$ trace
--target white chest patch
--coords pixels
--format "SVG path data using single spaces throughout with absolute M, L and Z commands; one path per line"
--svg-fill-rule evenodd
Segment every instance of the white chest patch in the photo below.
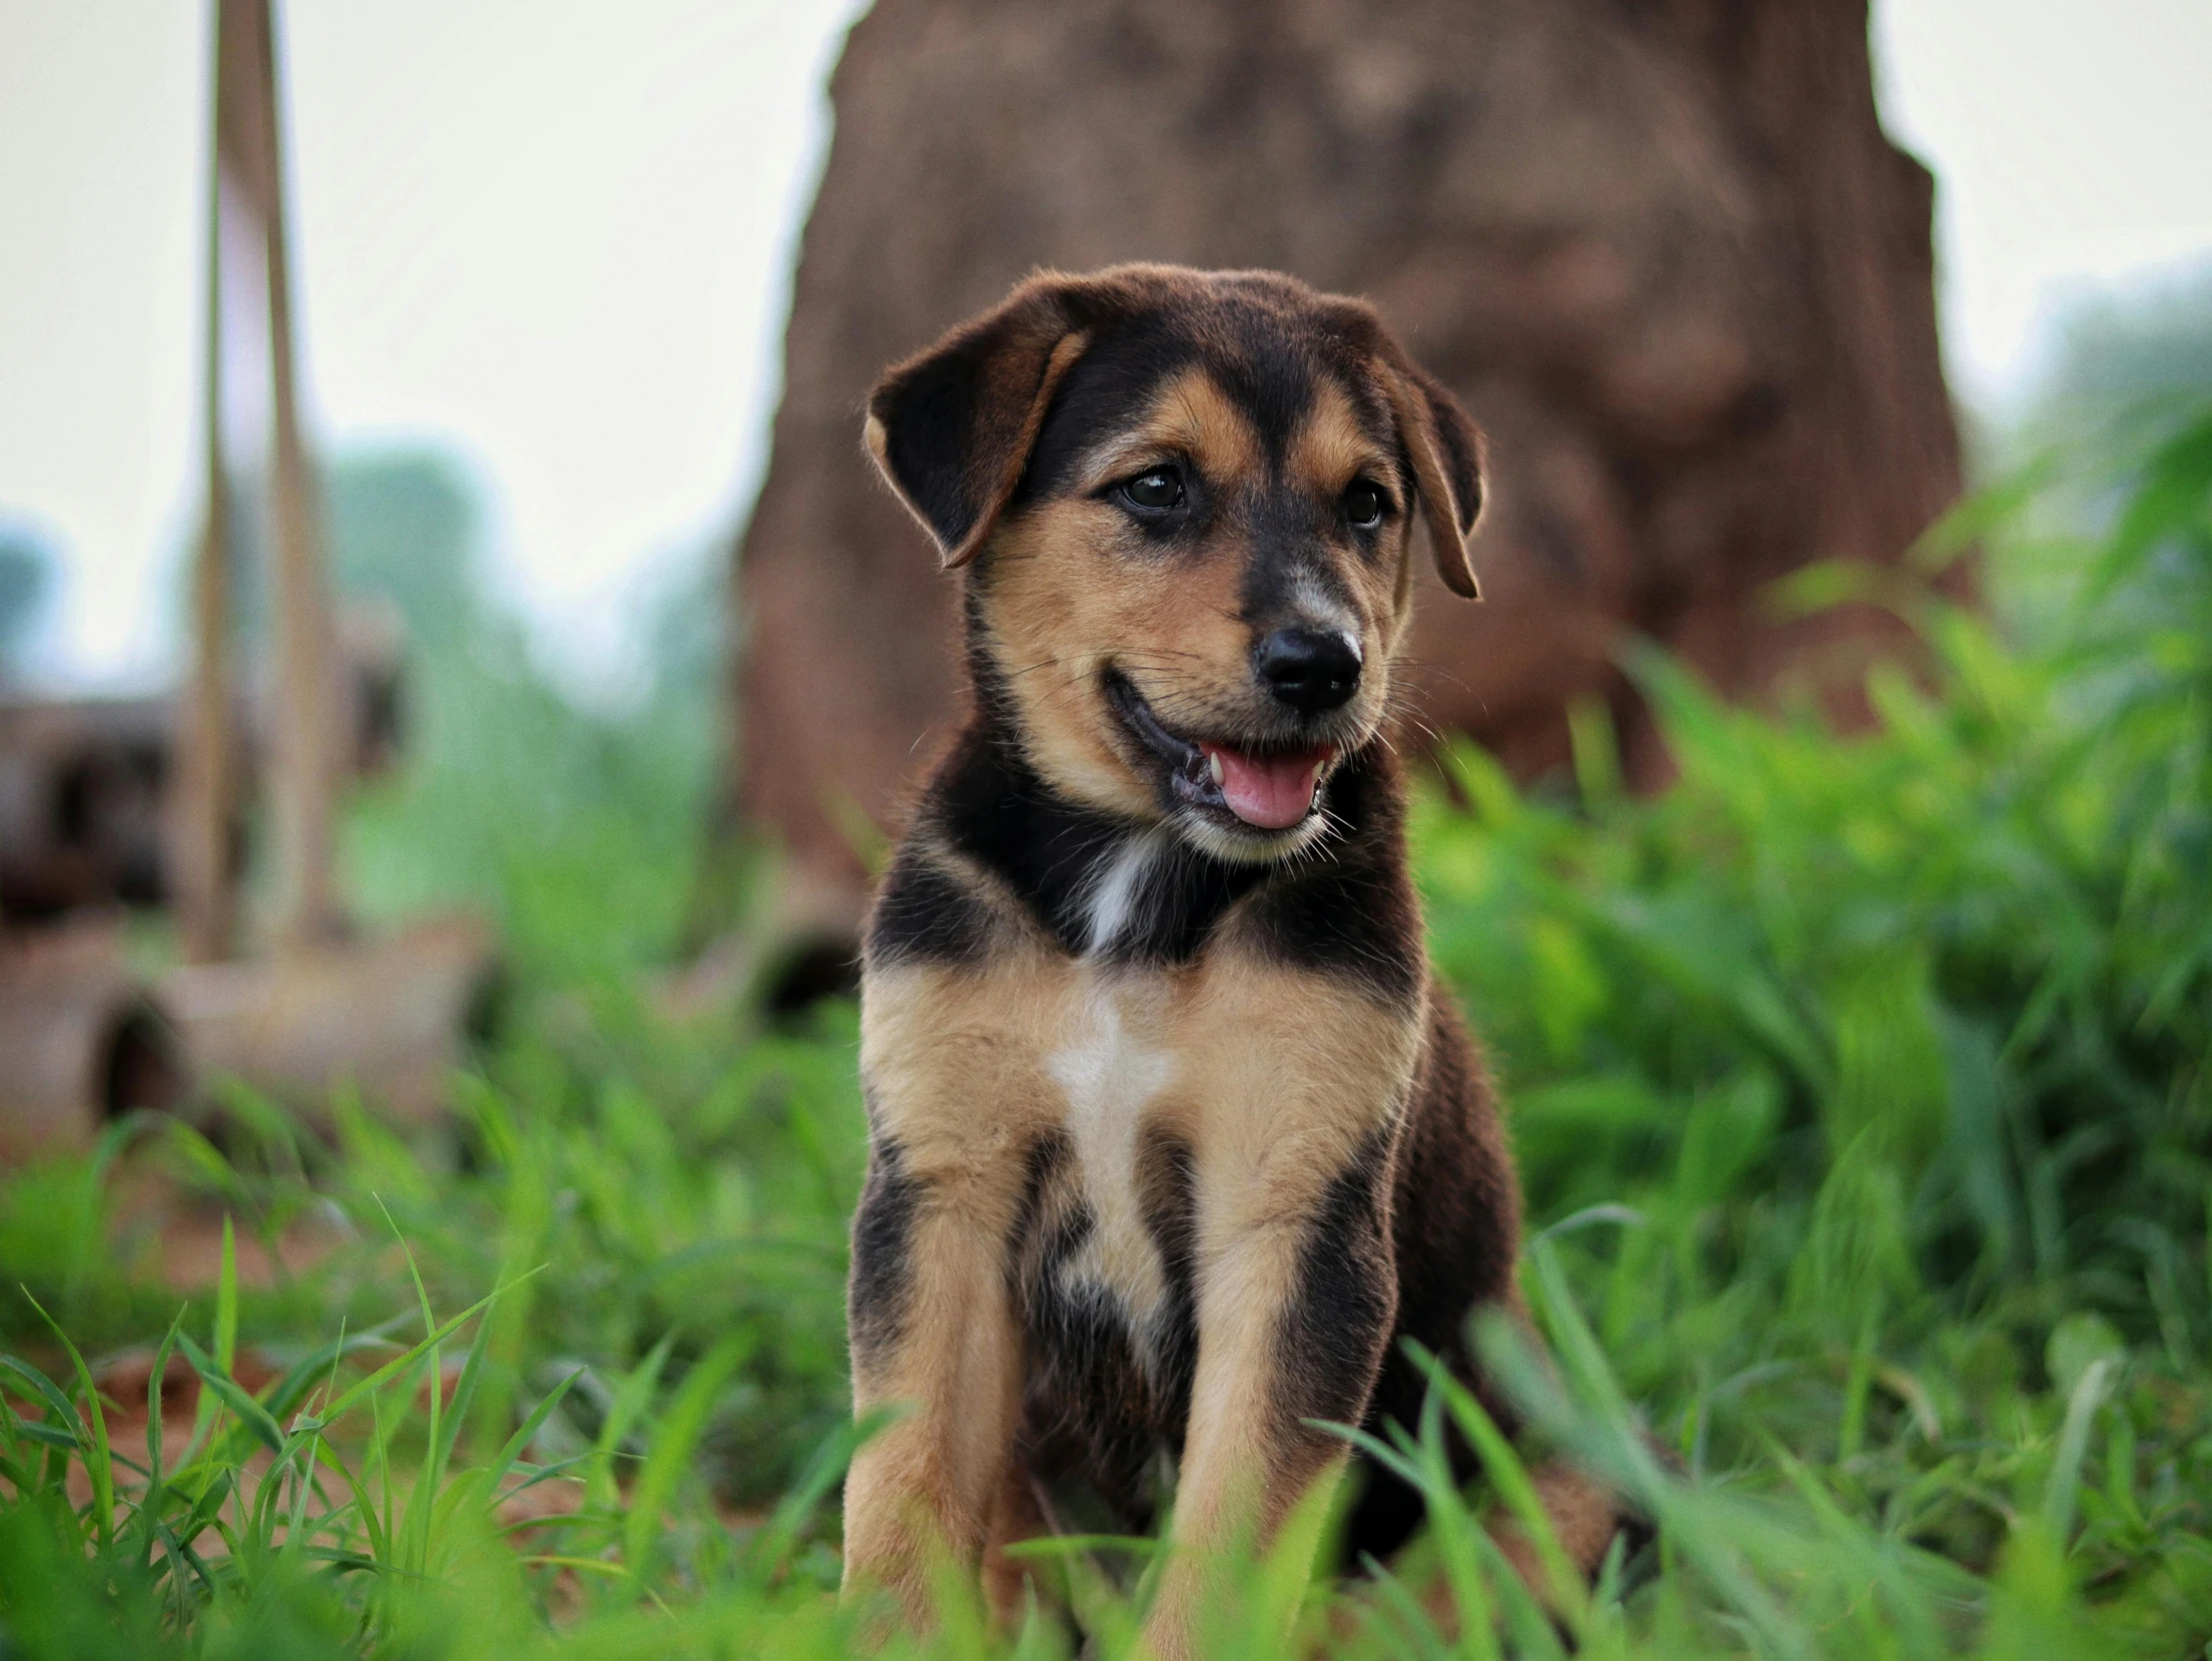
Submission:
M 1124 932 L 1141 925 L 1145 914 L 1145 883 L 1166 843 L 1167 832 L 1156 828 L 1127 836 L 1111 856 L 1103 861 L 1091 888 L 1087 904 L 1088 930 L 1085 955 L 1095 958 L 1107 951 Z
M 1112 1292 L 1138 1326 L 1147 1325 L 1160 1307 L 1167 1289 L 1163 1265 L 1138 1202 L 1135 1185 L 1136 1158 L 1144 1109 L 1171 1082 L 1173 1055 L 1132 1033 L 1118 994 L 1095 971 L 1092 990 L 1063 1047 L 1047 1057 L 1048 1070 L 1067 1098 L 1066 1127 L 1094 1224 L 1087 1240 L 1061 1270 L 1066 1283 L 1093 1283 Z

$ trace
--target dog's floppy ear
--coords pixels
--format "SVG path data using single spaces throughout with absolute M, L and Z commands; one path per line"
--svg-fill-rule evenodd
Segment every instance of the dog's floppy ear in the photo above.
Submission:
M 1468 550 L 1468 540 L 1480 516 L 1484 498 L 1483 441 L 1480 431 L 1448 391 L 1419 368 L 1401 359 L 1388 379 L 1394 411 L 1422 498 L 1434 561 L 1445 585 L 1462 596 L 1480 601 L 1481 591 Z
M 884 476 L 937 542 L 947 569 L 969 563 L 984 544 L 1021 477 L 1054 391 L 1089 342 L 1068 313 L 1065 286 L 1041 279 L 1024 286 L 997 310 L 955 329 L 932 348 L 887 372 L 870 397 L 865 431 L 866 444 Z

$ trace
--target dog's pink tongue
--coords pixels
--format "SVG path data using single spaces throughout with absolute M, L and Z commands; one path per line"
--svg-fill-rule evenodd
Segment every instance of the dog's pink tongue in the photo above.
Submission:
M 1328 753 L 1324 750 L 1298 755 L 1259 758 L 1225 748 L 1206 747 L 1210 759 L 1219 765 L 1221 794 L 1232 812 L 1241 820 L 1256 827 L 1271 830 L 1287 829 L 1298 824 L 1311 808 L 1317 774 Z

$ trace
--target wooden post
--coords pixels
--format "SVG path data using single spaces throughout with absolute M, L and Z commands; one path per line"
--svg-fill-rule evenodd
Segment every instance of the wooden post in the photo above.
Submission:
M 255 0 L 262 41 L 263 104 L 266 108 L 270 190 L 267 219 L 274 444 L 273 467 L 278 688 L 272 784 L 280 866 L 279 938 L 290 947 L 333 938 L 344 930 L 335 882 L 335 815 L 339 768 L 336 632 L 325 562 L 320 490 L 302 440 L 298 414 L 279 99 L 270 0 Z
M 279 91 L 272 0 L 218 0 L 217 128 L 220 166 L 258 222 L 265 259 L 270 385 L 270 469 L 276 676 L 270 783 L 277 898 L 275 921 L 279 945 L 299 948 L 335 938 L 345 929 L 334 882 L 335 799 L 339 780 L 338 668 L 317 481 L 303 441 L 298 402 Z
M 229 845 L 237 794 L 237 735 L 233 719 L 231 651 L 232 593 L 229 480 L 224 429 L 223 367 L 222 205 L 224 57 L 219 19 L 211 82 L 207 192 L 204 340 L 205 514 L 192 582 L 193 658 L 189 686 L 179 707 L 178 778 L 172 833 L 176 872 L 175 899 L 182 954 L 189 963 L 218 963 L 229 956 L 234 942 L 236 904 Z

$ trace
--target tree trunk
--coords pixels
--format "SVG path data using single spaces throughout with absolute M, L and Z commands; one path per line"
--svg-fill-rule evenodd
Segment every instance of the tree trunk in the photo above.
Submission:
M 1489 430 L 1495 491 L 1476 555 L 1488 603 L 1468 609 L 1427 594 L 1413 638 L 1430 721 L 1474 733 L 1526 776 L 1567 759 L 1569 708 L 1590 699 L 1614 708 L 1633 779 L 1662 778 L 1665 758 L 1616 661 L 1637 634 L 1669 644 L 1732 696 L 1763 696 L 1802 671 L 1847 716 L 1864 656 L 1897 640 L 1870 610 L 1794 623 L 1771 617 L 1759 594 L 1773 578 L 1819 558 L 1893 562 L 1959 489 L 1958 443 L 1935 349 L 1928 174 L 1881 134 L 1873 103 L 1863 0 L 1406 0 L 1387 6 L 1300 0 L 1098 0 L 1038 7 L 1009 0 L 881 0 L 854 30 L 833 82 L 837 134 L 800 260 L 770 469 L 739 554 L 728 821 L 766 827 L 814 877 L 858 887 L 857 820 L 889 823 L 929 741 L 954 721 L 953 584 L 863 461 L 856 413 L 874 376 L 1041 265 L 1081 270 L 1130 258 L 1283 269 L 1325 289 L 1366 295 Z

